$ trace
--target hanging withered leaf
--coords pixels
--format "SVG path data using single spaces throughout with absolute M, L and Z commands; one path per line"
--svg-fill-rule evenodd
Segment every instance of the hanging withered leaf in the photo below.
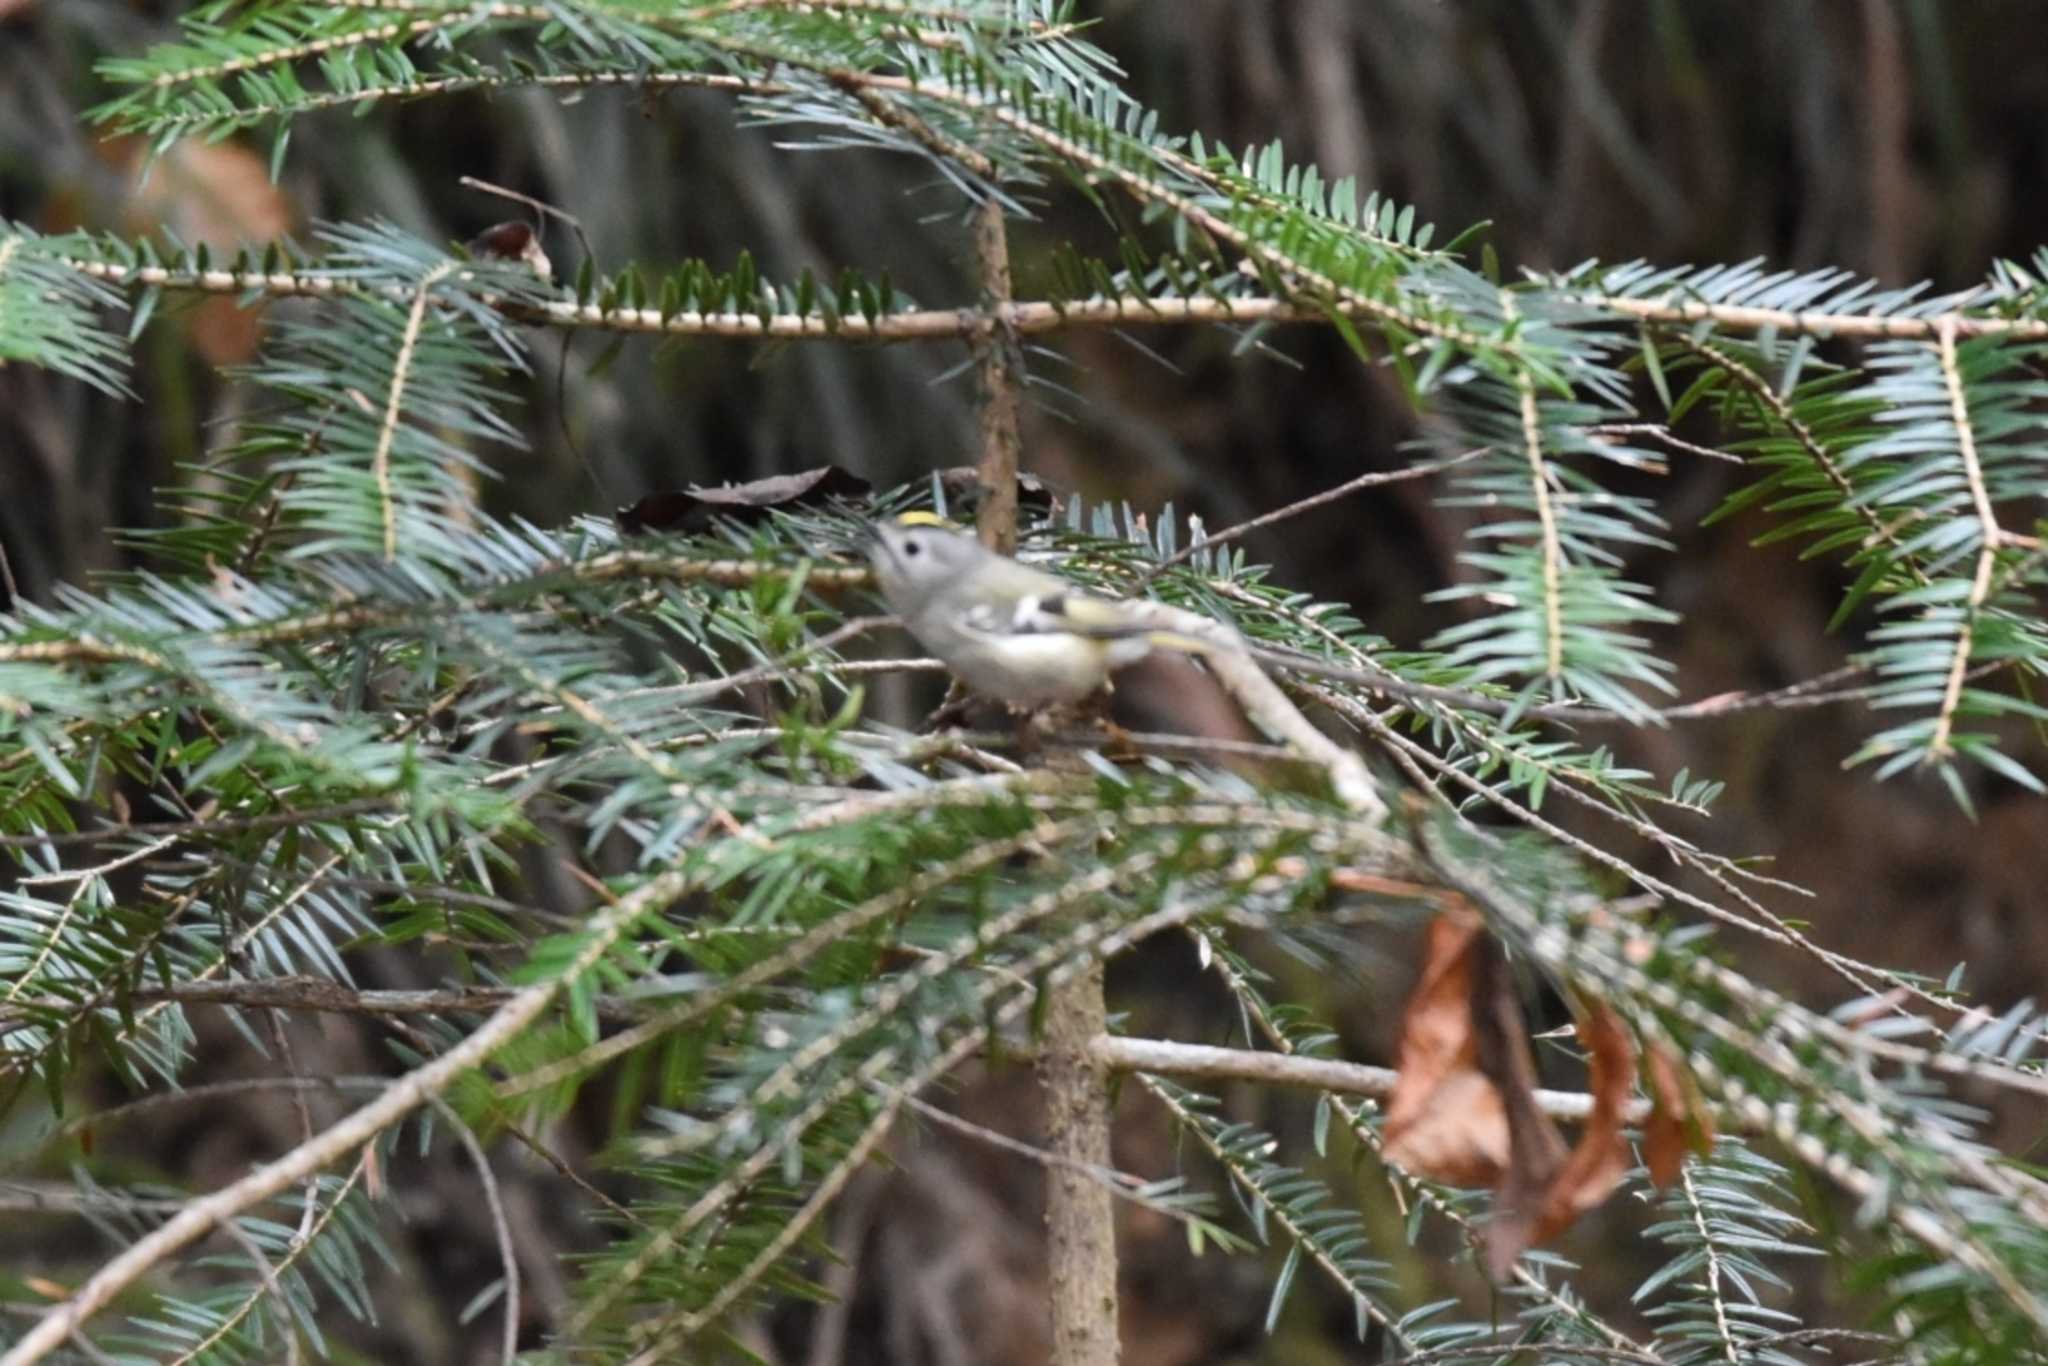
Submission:
M 1592 1106 L 1577 1144 L 1569 1147 L 1537 1099 L 1535 1066 L 1518 1001 L 1499 950 L 1469 905 L 1445 911 L 1430 925 L 1421 976 L 1403 1014 L 1396 1080 L 1384 1129 L 1386 1158 L 1412 1173 L 1451 1185 L 1495 1188 L 1494 1213 L 1483 1234 L 1484 1267 L 1495 1281 L 1505 1280 L 1523 1251 L 1558 1234 L 1613 1193 L 1633 1163 L 1624 1130 L 1637 1077 L 1635 1042 L 1617 1014 L 1600 1001 L 1574 997 L 1578 1037 L 1586 1049 Z M 1653 1048 L 1648 1063 L 1653 1109 L 1645 1131 L 1645 1159 L 1659 1185 L 1674 1180 L 1686 1149 L 1704 1153 L 1712 1144 L 1712 1123 L 1690 1078 L 1669 1054 Z
M 694 532 L 706 529 L 717 516 L 746 523 L 770 512 L 820 504 L 831 498 L 857 498 L 872 492 L 872 485 L 865 479 L 833 464 L 791 474 L 778 475 L 738 484 L 659 491 L 615 511 L 615 520 L 622 534 L 630 536 L 659 532 Z
M 1559 1162 L 1560 1143 L 1553 1125 L 1534 1105 L 1533 1070 L 1524 1097 L 1529 1111 L 1540 1117 L 1547 1136 L 1534 1145 L 1541 1154 L 1533 1161 L 1522 1163 L 1523 1133 L 1515 1132 L 1517 1160 L 1511 1161 L 1509 1176 L 1497 1192 L 1495 1211 L 1483 1234 L 1486 1269 L 1495 1282 L 1506 1280 L 1521 1252 L 1562 1232 L 1582 1213 L 1602 1203 L 1620 1183 L 1633 1163 L 1622 1127 L 1637 1076 L 1633 1045 L 1624 1024 L 1605 1003 L 1576 997 L 1577 1033 L 1587 1050 L 1592 1109 L 1576 1146 Z M 1509 1097 L 1510 1115 L 1517 1113 L 1517 1097 Z
M 1390 1098 L 1384 1130 L 1386 1158 L 1414 1174 L 1458 1187 L 1492 1186 L 1507 1168 L 1510 1144 L 1507 1114 L 1499 1091 L 1480 1068 L 1473 1004 L 1478 951 L 1485 941 L 1482 921 L 1468 909 L 1442 913 L 1429 927 L 1421 976 L 1404 1010 L 1397 1058 L 1398 1080 Z
M 1695 1079 L 1664 1046 L 1652 1043 L 1645 1051 L 1645 1070 L 1653 1107 L 1643 1132 L 1643 1157 L 1653 1181 L 1662 1188 L 1678 1180 L 1684 1156 L 1688 1151 L 1703 1157 L 1711 1152 L 1715 1136 L 1713 1117 L 1701 1098 Z
M 539 279 L 553 282 L 552 264 L 541 245 L 539 233 L 533 225 L 520 219 L 495 224 L 479 233 L 465 245 L 473 258 L 524 263 Z

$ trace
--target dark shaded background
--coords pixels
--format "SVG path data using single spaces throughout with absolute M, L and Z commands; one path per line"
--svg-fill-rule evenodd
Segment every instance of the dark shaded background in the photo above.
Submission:
M 1955 288 L 2037 248 L 2048 203 L 2048 15 L 2026 0 L 1780 0 L 1776 3 L 1104 0 L 1098 36 L 1164 123 L 1237 145 L 1267 140 L 1408 202 L 1446 235 L 1479 220 L 1508 266 L 1563 267 L 1588 257 L 1826 265 Z M 580 217 L 606 268 L 702 256 L 723 269 L 744 245 L 777 278 L 857 264 L 929 305 L 972 299 L 957 203 L 923 166 L 873 153 L 785 153 L 719 95 L 458 98 L 300 122 L 278 202 L 259 183 L 263 153 L 173 156 L 138 195 L 131 149 L 99 143 L 77 114 L 105 93 L 89 69 L 99 53 L 132 53 L 167 31 L 160 5 L 0 0 L 0 213 L 42 228 L 175 226 L 190 239 L 381 215 L 433 238 L 464 237 L 512 211 L 455 183 L 467 173 L 542 197 Z M 1852 954 L 1940 973 L 1967 960 L 1969 984 L 1994 1006 L 2040 990 L 2048 848 L 2043 806 L 1981 779 L 1974 826 L 1931 781 L 1871 782 L 1838 767 L 1874 719 L 1844 711 L 1743 717 L 1612 738 L 1620 755 L 1667 777 L 1683 766 L 1729 783 L 1712 827 L 1683 831 L 1719 850 L 1777 855 L 1779 873 L 1819 893 L 1776 903 Z M 546 523 L 684 482 L 752 477 L 834 460 L 885 484 L 973 458 L 971 387 L 955 344 L 887 348 L 629 340 L 574 338 L 564 385 L 554 383 L 562 339 L 538 335 L 527 453 L 501 456 L 491 504 Z M 1027 417 L 1027 464 L 1084 495 L 1197 510 L 1215 528 L 1405 457 L 1417 425 L 1388 376 L 1361 368 L 1333 335 L 1303 327 L 1266 338 L 1285 359 L 1242 354 L 1223 332 L 1074 335 L 1033 360 L 1040 406 Z M 781 1362 L 1029 1362 L 1042 1353 L 1036 1172 L 978 1146 L 930 1132 L 900 1145 L 905 1172 L 857 1182 L 834 1231 L 849 1265 L 821 1273 L 847 1296 L 841 1308 L 776 1315 L 759 1340 Z M 27 598 L 126 561 L 114 530 L 157 520 L 155 491 L 227 434 L 252 397 L 211 362 L 246 358 L 255 333 L 215 301 L 165 309 L 136 347 L 138 404 L 122 405 L 19 366 L 0 371 L 0 539 Z M 1734 466 L 1681 459 L 1656 487 L 1681 546 L 1631 565 L 1685 621 L 1665 634 L 1687 698 L 1808 678 L 1842 662 L 1856 637 L 1822 634 L 1843 577 L 1784 548 L 1751 549 L 1763 521 L 1694 528 L 1743 478 Z M 1140 1214 L 1124 1230 L 1132 1366 L 1230 1360 L 1361 1361 L 1345 1308 L 1303 1291 L 1275 1340 L 1260 1333 L 1271 1266 L 1187 1257 L 1179 1230 Z M 1406 483 L 1302 517 L 1249 542 L 1283 580 L 1347 602 L 1397 643 L 1416 644 L 1452 619 L 1422 595 L 1456 580 L 1465 513 L 1432 506 L 1432 489 Z M 494 1252 L 455 1156 L 392 1232 L 405 1276 L 436 1291 L 361 1339 L 374 1360 L 481 1360 L 491 1316 L 459 1329 L 452 1311 L 495 1274 Z M 293 1139 L 295 1118 L 257 1107 L 158 1131 L 140 1154 L 167 1174 L 214 1183 Z M 1119 968 L 1114 996 L 1145 1030 L 1221 1042 L 1231 1020 L 1176 951 L 1154 950 Z M 1404 945 L 1371 943 L 1344 994 L 1283 961 L 1271 968 L 1340 1020 L 1360 1059 L 1382 1060 L 1406 974 Z M 503 1178 L 524 1209 L 539 1313 L 564 1292 L 547 1250 L 589 1238 L 545 1168 L 512 1155 Z M 1646 1264 L 1625 1208 L 1576 1231 L 1564 1250 L 1592 1266 L 1586 1285 L 1619 1309 Z M 1100 250 L 1110 239 L 1094 212 L 1058 191 L 1014 238 L 1023 297 L 1062 241 Z M 1030 1087 L 1001 1076 L 969 1080 L 959 1106 L 1008 1133 L 1033 1133 Z M 1153 1175 L 1180 1162 L 1155 1114 L 1127 1095 L 1118 1160 Z M 1810 965 L 1733 944 L 1753 969 L 1821 1004 L 1840 993 Z M 382 1048 L 337 1025 L 304 1043 L 342 1072 L 372 1068 Z M 1407 1259 L 1398 1274 L 1417 1302 L 1448 1285 L 1483 1306 L 1477 1283 Z M 1230 1105 L 1298 1137 L 1306 1111 L 1247 1092 Z M 1382 1182 L 1336 1170 L 1390 1237 L 1399 1243 Z M 1818 1279 L 1802 1287 L 1800 1313 L 1854 1320 Z M 252 1066 L 225 1027 L 213 1035 L 225 1071 Z M 600 1114 L 562 1145 L 585 1154 L 604 1137 Z M 576 269 L 573 238 L 548 240 L 559 274 Z M 372 967 L 400 986 L 415 973 L 396 959 Z M 1598 829 L 1617 853 L 1649 855 Z

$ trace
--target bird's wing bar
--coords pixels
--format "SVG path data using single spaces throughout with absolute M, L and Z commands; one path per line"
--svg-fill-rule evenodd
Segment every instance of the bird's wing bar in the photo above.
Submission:
M 1155 625 L 1131 620 L 1129 615 L 1110 602 L 1074 590 L 1022 596 L 1007 616 L 990 607 L 979 607 L 967 614 L 967 624 L 978 631 L 1001 634 L 1066 634 L 1104 641 L 1143 639 L 1155 646 L 1192 653 L 1207 653 L 1210 643 L 1182 633 L 1162 630 Z

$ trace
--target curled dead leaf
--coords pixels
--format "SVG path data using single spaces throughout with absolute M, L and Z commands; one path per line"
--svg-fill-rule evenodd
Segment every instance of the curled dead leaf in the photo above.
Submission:
M 1653 1181 L 1660 1187 L 1671 1185 L 1679 1176 L 1683 1159 L 1688 1151 L 1704 1157 L 1712 1150 L 1715 1134 L 1714 1119 L 1701 1098 L 1695 1078 L 1661 1045 L 1651 1044 L 1646 1050 L 1645 1068 L 1653 1110 L 1644 1127 L 1644 1159 Z
M 1468 910 L 1442 913 L 1429 927 L 1422 973 L 1404 1011 L 1397 1060 L 1398 1079 L 1390 1100 L 1384 1130 L 1386 1159 L 1419 1176 L 1458 1186 L 1491 1186 L 1507 1167 L 1510 1143 L 1508 1121 L 1500 1093 L 1480 1069 L 1478 1037 L 1472 1007 L 1478 952 L 1485 941 L 1482 921 Z
M 1623 1129 L 1625 1115 L 1634 1093 L 1637 1075 L 1635 1047 L 1631 1035 L 1615 1011 L 1601 1001 L 1580 997 L 1576 1002 L 1579 1011 L 1578 1034 L 1588 1053 L 1589 1085 L 1595 1103 L 1580 1140 L 1552 1188 L 1545 1210 L 1545 1222 L 1538 1232 L 1539 1241 L 1563 1229 L 1580 1213 L 1601 1203 L 1617 1187 L 1633 1163 Z
M 1526 1249 L 1556 1236 L 1614 1192 L 1633 1163 L 1624 1128 L 1638 1076 L 1635 1042 L 1615 1010 L 1598 1000 L 1574 997 L 1575 1031 L 1586 1050 L 1592 1107 L 1578 1141 L 1569 1147 L 1537 1099 L 1536 1069 L 1520 1007 L 1503 959 L 1475 912 L 1463 906 L 1442 913 L 1430 926 L 1419 981 L 1403 1013 L 1396 1082 L 1384 1128 L 1386 1158 L 1414 1174 L 1458 1186 L 1494 1186 L 1496 1205 L 1482 1237 L 1484 1267 L 1494 1280 L 1503 1281 Z M 1646 1159 L 1660 1183 L 1673 1179 L 1684 1150 L 1706 1151 L 1712 1126 L 1689 1078 L 1669 1055 L 1653 1049 L 1648 1062 L 1654 1106 L 1645 1136 Z
M 467 243 L 467 249 L 472 256 L 482 259 L 514 261 L 524 264 L 539 278 L 545 281 L 553 281 L 552 263 L 542 247 L 539 232 L 528 222 L 514 220 L 493 225 L 477 235 Z
M 1501 1092 L 1510 1134 L 1510 1155 L 1505 1173 L 1495 1190 L 1494 1212 L 1482 1236 L 1486 1268 L 1495 1281 L 1503 1280 L 1520 1252 L 1533 1242 L 1551 1189 L 1568 1158 L 1565 1144 L 1555 1125 L 1536 1100 L 1536 1071 L 1519 1005 L 1497 949 L 1484 960 L 1488 964 L 1474 1005 L 1481 1018 L 1481 1066 Z

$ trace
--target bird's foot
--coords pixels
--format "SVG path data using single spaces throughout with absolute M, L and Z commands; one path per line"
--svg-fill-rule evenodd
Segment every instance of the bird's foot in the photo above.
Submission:
M 1134 757 L 1138 747 L 1130 732 L 1111 718 L 1111 691 L 1106 687 L 1078 701 L 1061 705 L 1044 713 L 1044 724 L 1048 734 L 1066 731 L 1078 738 L 1086 736 L 1089 741 L 1100 735 L 1106 743 L 1097 746 L 1114 757 L 1123 758 Z
M 964 728 L 974 696 L 957 678 L 950 681 L 946 697 L 926 718 L 923 725 L 924 732 L 932 732 L 950 727 L 959 726 Z

